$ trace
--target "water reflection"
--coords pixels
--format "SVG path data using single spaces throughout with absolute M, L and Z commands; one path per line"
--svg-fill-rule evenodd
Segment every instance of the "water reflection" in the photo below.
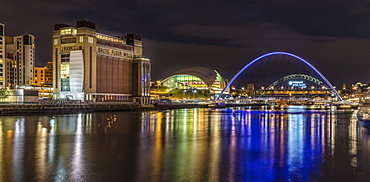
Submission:
M 242 108 L 230 109 L 186 109 L 162 111 L 98 113 L 51 116 L 33 116 L 1 117 L 0 122 L 0 181 L 23 181 L 27 180 L 42 181 L 115 181 L 119 180 L 134 181 L 295 181 L 325 181 L 334 179 L 347 180 L 361 180 L 369 177 L 370 132 L 361 127 L 351 111 L 322 110 L 310 111 L 295 107 L 288 110 L 251 110 Z

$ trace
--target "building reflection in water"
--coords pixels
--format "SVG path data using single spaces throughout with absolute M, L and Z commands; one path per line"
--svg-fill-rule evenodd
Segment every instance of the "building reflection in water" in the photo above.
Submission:
M 271 181 L 304 181 L 327 180 L 334 176 L 334 172 L 345 171 L 342 175 L 353 176 L 356 171 L 369 171 L 370 140 L 369 135 L 360 125 L 352 113 L 333 110 L 306 110 L 300 107 L 293 107 L 286 110 L 254 110 L 242 108 L 228 109 L 188 109 L 135 112 L 117 112 L 78 114 L 54 116 L 26 116 L 2 117 L 0 121 L 0 181 L 103 181 L 115 181 L 124 179 L 128 181 L 250 181 L 256 180 Z
M 47 156 L 47 138 L 48 132 L 47 134 L 47 129 L 43 126 L 41 121 L 38 121 L 37 124 L 36 134 L 35 143 L 36 144 L 35 149 L 35 169 L 37 169 L 37 174 L 40 174 L 37 176 L 37 180 L 40 181 L 45 181 L 47 180 L 47 176 L 45 176 L 47 173 L 47 166 L 46 168 L 47 162 L 47 157 L 44 156 Z

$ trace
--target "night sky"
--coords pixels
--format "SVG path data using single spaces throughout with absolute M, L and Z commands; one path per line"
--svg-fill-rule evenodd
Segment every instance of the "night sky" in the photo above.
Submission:
M 232 0 L 225 1 L 215 0 L 123 0 L 119 1 L 109 0 L 72 0 L 60 1 L 40 0 L 36 2 L 28 1 L 7 0 L 2 2 L 0 6 L 0 21 L 6 25 L 5 34 L 11 36 L 30 33 L 37 37 L 36 50 L 36 66 L 45 66 L 47 61 L 51 61 L 51 41 L 54 24 L 61 23 L 75 25 L 76 21 L 86 19 L 96 23 L 97 31 L 103 33 L 113 35 L 122 35 L 130 33 L 137 33 L 143 37 L 144 55 L 152 60 L 152 81 L 158 80 L 179 69 L 196 66 L 203 66 L 215 69 L 222 75 L 229 79 L 245 65 L 255 58 L 263 54 L 274 51 L 283 51 L 295 54 L 307 60 L 322 72 L 334 85 L 341 88 L 343 83 L 370 82 L 370 1 L 348 0 Z

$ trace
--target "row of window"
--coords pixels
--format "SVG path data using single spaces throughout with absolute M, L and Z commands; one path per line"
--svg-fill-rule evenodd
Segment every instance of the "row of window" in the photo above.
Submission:
M 73 37 L 69 38 L 65 38 L 61 39 L 61 44 L 76 43 L 76 37 Z M 94 38 L 92 37 L 88 37 L 88 43 L 93 44 L 94 42 Z M 84 42 L 83 36 L 79 36 L 78 38 L 78 42 L 80 43 Z M 58 45 L 59 43 L 59 39 L 54 39 L 54 45 Z
M 96 37 L 99 39 L 107 40 L 108 41 L 117 42 L 125 44 L 126 43 L 125 40 L 120 39 L 111 37 L 98 34 L 97 35 Z
M 38 73 L 38 70 L 35 70 L 35 73 Z M 40 73 L 43 73 L 43 70 L 40 70 Z
M 70 34 L 75 35 L 77 34 L 77 30 L 73 28 L 68 28 L 66 29 L 62 29 L 60 32 L 61 35 L 72 35 Z

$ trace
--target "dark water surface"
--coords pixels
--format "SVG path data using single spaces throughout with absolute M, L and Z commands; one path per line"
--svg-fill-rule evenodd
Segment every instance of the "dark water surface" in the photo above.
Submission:
M 0 181 L 368 181 L 370 176 L 370 130 L 362 127 L 360 122 L 356 120 L 354 111 L 319 110 L 311 111 L 298 107 L 283 111 L 251 110 L 241 108 L 237 109 L 186 109 L 163 111 L 95 113 L 51 116 L 16 116 L 0 117 Z

